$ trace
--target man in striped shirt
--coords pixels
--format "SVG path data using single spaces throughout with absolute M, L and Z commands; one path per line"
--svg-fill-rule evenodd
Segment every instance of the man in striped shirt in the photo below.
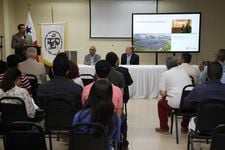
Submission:
M 18 86 L 25 89 L 30 93 L 31 91 L 31 87 L 28 77 L 24 74 L 22 74 L 20 78 L 20 86 Z M 7 65 L 9 68 L 18 67 L 19 61 L 20 63 L 18 56 L 17 56 L 13 54 L 11 56 L 10 54 L 7 58 Z M 4 72 L 3 74 L 0 74 L 0 84 L 2 81 L 4 76 Z

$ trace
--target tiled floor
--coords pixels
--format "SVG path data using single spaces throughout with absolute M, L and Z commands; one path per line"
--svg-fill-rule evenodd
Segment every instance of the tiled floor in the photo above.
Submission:
M 157 100 L 147 100 L 139 99 L 133 100 L 133 99 L 129 101 L 128 106 L 128 125 L 129 129 L 128 130 L 129 150 L 186 150 L 187 148 L 187 135 L 185 134 L 181 134 L 179 135 L 180 139 L 180 144 L 176 144 L 175 135 L 163 135 L 155 132 L 155 127 L 158 127 L 159 124 L 157 112 Z M 59 141 L 59 142 L 54 140 L 53 146 L 54 150 L 66 150 L 69 148 L 64 145 L 66 145 L 64 141 Z M 207 150 L 209 149 L 209 145 L 204 144 L 206 145 L 202 145 L 202 150 Z M 3 150 L 2 140 L 0 138 L 0 150 Z

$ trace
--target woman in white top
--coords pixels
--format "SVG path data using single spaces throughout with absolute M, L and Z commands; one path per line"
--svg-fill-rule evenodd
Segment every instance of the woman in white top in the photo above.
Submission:
M 67 76 L 67 78 L 70 78 L 71 79 L 76 83 L 82 87 L 82 90 L 84 86 L 83 82 L 79 76 L 79 69 L 76 63 L 75 63 L 71 60 L 69 60 L 69 72 Z
M 27 115 L 29 118 L 33 118 L 35 117 L 36 109 L 38 109 L 38 107 L 34 102 L 32 98 L 26 89 L 18 87 L 19 83 L 20 85 L 20 80 L 21 72 L 16 68 L 9 68 L 5 73 L 2 81 L 0 84 L 0 98 L 5 97 L 18 97 L 22 99 L 24 101 L 27 114 Z M 13 100 L 5 100 L 7 101 L 2 101 L 5 103 L 14 103 Z

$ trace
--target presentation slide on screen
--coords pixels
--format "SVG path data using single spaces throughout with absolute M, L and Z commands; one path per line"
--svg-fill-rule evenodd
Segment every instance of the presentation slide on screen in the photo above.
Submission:
M 169 52 L 183 52 L 181 51 L 195 52 L 199 51 L 200 26 L 200 14 L 133 14 L 133 44 L 137 51 L 148 51 L 153 52 L 157 51 L 158 52 L 162 51 Z

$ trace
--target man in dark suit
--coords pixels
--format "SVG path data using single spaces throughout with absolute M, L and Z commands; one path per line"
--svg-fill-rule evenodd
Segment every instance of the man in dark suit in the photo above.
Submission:
M 13 49 L 15 49 L 15 54 L 20 57 L 21 61 L 25 59 L 25 47 L 27 46 L 31 46 L 33 45 L 32 41 L 32 37 L 28 34 L 26 34 L 26 29 L 24 24 L 19 24 L 17 28 L 18 28 L 18 33 L 17 33 L 12 36 L 11 47 Z
M 42 84 L 39 86 L 37 95 L 38 99 L 46 100 L 59 98 L 62 99 L 66 100 L 72 103 L 74 107 L 78 110 L 79 110 L 82 108 L 81 99 L 81 90 L 80 86 L 71 80 L 66 78 L 66 74 L 68 73 L 69 69 L 69 62 L 67 57 L 65 53 L 59 53 L 55 58 L 53 62 L 53 69 L 54 75 L 53 79 L 47 82 Z
M 129 99 L 129 91 L 128 86 L 130 86 L 133 82 L 133 81 L 129 72 L 127 68 L 119 66 L 119 59 L 117 55 L 113 52 L 108 52 L 106 56 L 106 61 L 108 61 L 113 69 L 114 69 L 119 72 L 123 74 L 125 84 L 123 96 L 123 103 L 127 103 Z M 121 116 L 122 119 L 121 132 L 123 136 L 123 144 L 125 147 L 125 149 L 128 149 L 128 146 L 129 142 L 127 140 L 127 128 L 128 130 L 127 123 L 127 115 L 126 106 L 125 109 L 126 114 Z
M 119 59 L 117 55 L 113 52 L 108 52 L 110 53 L 107 53 L 106 57 L 106 61 L 108 61 L 113 69 L 114 69 L 119 72 L 123 74 L 125 84 L 124 91 L 123 99 L 124 103 L 127 103 L 129 99 L 129 91 L 128 86 L 130 86 L 133 82 L 133 81 L 129 72 L 127 68 L 118 66 L 119 64 Z
M 139 57 L 138 55 L 134 53 L 134 46 L 130 45 L 132 46 L 128 46 L 126 49 L 126 53 L 123 53 L 121 57 L 121 64 L 124 65 L 139 65 Z

